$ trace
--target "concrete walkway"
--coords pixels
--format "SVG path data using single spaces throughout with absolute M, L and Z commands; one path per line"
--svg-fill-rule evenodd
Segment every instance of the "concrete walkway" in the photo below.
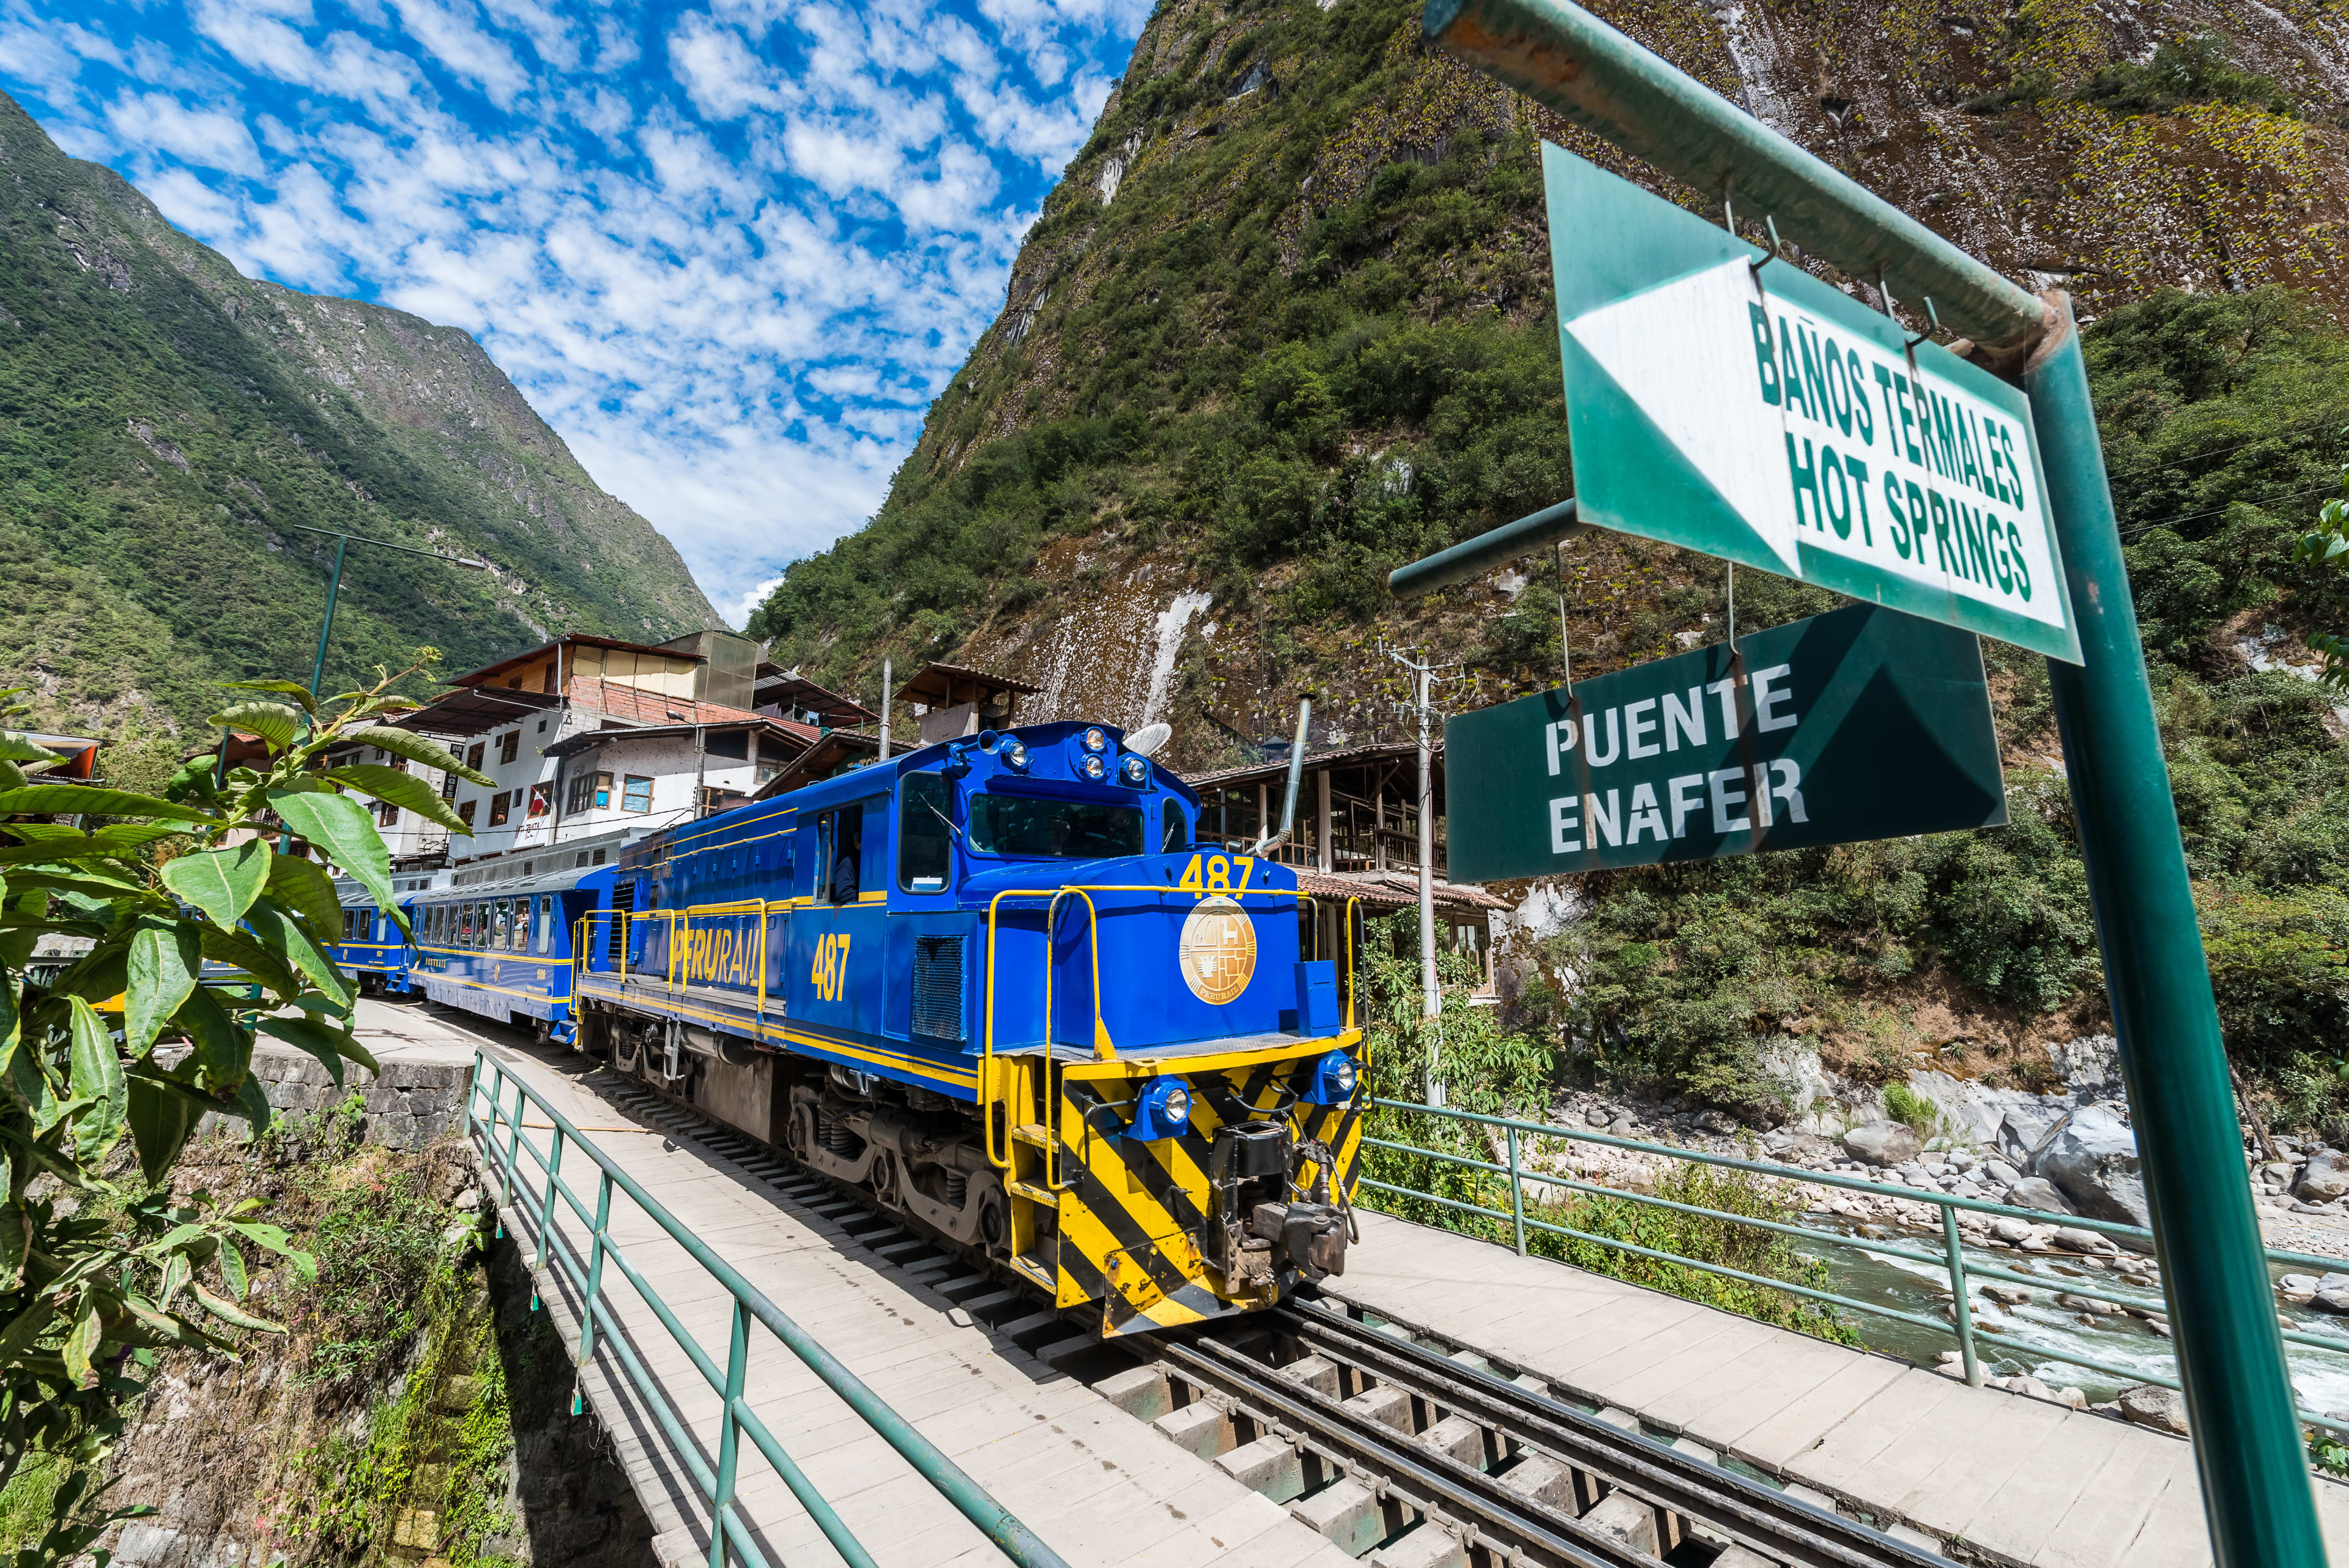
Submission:
M 1846 1348 L 1486 1242 L 1364 1211 L 1361 1241 L 1324 1292 L 1452 1346 L 1474 1348 L 1546 1380 L 1564 1397 L 1634 1412 L 1651 1431 L 1687 1438 L 1791 1484 L 1816 1489 L 1850 1511 L 1917 1529 L 1954 1554 L 2033 1568 L 2191 1568 L 2211 1563 L 2191 1448 L 2184 1439 L 2001 1389 L 1979 1389 L 1885 1356 Z M 2333 1561 L 2349 1563 L 2349 1486 L 2315 1480 L 2320 1516 Z
M 1276 1506 L 1023 1350 L 859 1245 L 837 1225 L 769 1189 L 757 1176 L 642 1127 L 583 1085 L 584 1058 L 495 1043 L 491 1054 L 560 1110 L 637 1182 L 1071 1563 L 1153 1567 L 1340 1568 L 1352 1560 Z M 1003 1555 L 770 1333 L 752 1325 L 748 1401 L 877 1562 L 885 1565 L 1001 1564 Z M 709 1511 L 610 1349 L 602 1342 L 581 1383 L 654 1523 L 663 1563 L 707 1562 Z M 631 1201 L 616 1192 L 611 1230 L 633 1262 L 721 1369 L 726 1362 L 731 1297 Z M 606 1271 L 606 1293 L 636 1354 L 677 1407 L 714 1472 L 720 1399 L 616 1270 Z M 738 1494 L 773 1568 L 841 1561 L 779 1477 L 745 1439 Z M 580 1302 L 567 1277 L 551 1265 L 539 1275 L 542 1298 L 568 1345 L 579 1344 Z M 524 1199 L 500 1211 L 528 1258 L 536 1245 L 534 1165 L 524 1155 Z M 574 1150 L 564 1162 L 565 1178 L 592 1207 L 596 1172 Z M 564 1211 L 557 1226 L 585 1257 L 587 1227 Z M 550 1130 L 529 1129 L 543 1149 Z

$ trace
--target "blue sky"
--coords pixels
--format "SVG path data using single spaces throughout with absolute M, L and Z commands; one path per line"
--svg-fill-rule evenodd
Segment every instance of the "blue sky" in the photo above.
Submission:
M 787 563 L 855 528 L 877 505 L 926 408 L 999 307 L 1016 244 L 1123 68 L 1149 0 L 855 0 L 830 6 L 766 0 L 589 7 L 523 0 L 0 0 L 0 81 L 70 153 L 108 163 L 140 187 L 173 222 L 252 274 L 304 290 L 380 301 L 472 332 L 605 487 L 636 507 L 678 545 L 711 601 L 736 624 Z

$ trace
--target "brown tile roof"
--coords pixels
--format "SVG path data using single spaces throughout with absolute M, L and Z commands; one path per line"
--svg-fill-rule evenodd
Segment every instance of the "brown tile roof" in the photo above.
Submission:
M 1326 898 L 1360 898 L 1366 905 L 1396 909 L 1415 903 L 1418 896 L 1416 874 L 1409 871 L 1338 875 L 1298 867 L 1296 874 L 1300 891 Z M 1451 884 L 1438 877 L 1433 885 L 1433 901 L 1439 906 L 1495 911 L 1512 909 L 1510 902 L 1475 886 Z
M 781 722 L 748 710 L 668 695 L 603 678 L 574 677 L 568 682 L 568 698 L 574 708 L 600 713 L 632 723 L 647 725 L 740 723 L 764 724 Z

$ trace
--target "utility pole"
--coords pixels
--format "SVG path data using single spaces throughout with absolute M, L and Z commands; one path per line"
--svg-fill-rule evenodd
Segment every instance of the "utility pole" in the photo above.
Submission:
M 889 656 L 885 655 L 881 704 L 879 759 L 882 763 L 889 760 L 891 753 L 891 707 L 893 679 L 893 663 Z
M 1418 903 L 1423 1014 L 1433 1039 L 1429 1055 L 1427 1104 L 1441 1107 L 1445 1102 L 1445 1089 L 1440 1068 L 1442 995 L 1437 970 L 1433 890 L 1433 814 L 1432 725 L 1437 718 L 1431 695 L 1439 668 L 1409 652 L 1381 644 L 1381 650 L 1408 671 L 1413 680 L 1413 701 L 1408 709 L 1417 724 L 1418 790 Z

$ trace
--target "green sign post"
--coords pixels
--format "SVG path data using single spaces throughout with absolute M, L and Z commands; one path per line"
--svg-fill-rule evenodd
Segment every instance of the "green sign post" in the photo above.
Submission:
M 1875 281 L 1970 340 L 1967 359 L 2023 390 L 2041 446 L 2042 505 L 2053 526 L 2079 659 L 2050 657 L 2051 683 L 2192 1434 L 2201 1493 L 2218 1568 L 2318 1568 L 2326 1559 L 2243 1159 L 2235 1107 L 2075 324 L 2065 295 L 2033 296 L 1567 0 L 1429 0 L 1423 25 L 1428 39 L 1707 197 L 1725 200 L 1852 276 Z M 1795 268 L 1775 260 L 1764 270 L 1764 287 Z M 1446 574 L 1423 570 L 1413 579 L 1433 587 Z M 1558 518 L 1552 537 L 1580 524 Z
M 2013 642 L 2073 663 L 2079 659 L 2028 400 L 2022 391 L 1930 342 L 1912 345 L 1900 325 L 1789 264 L 1774 265 L 1736 235 L 1552 145 L 1542 148 L 1579 522 L 1670 542 Z
M 1977 639 L 1969 633 L 1870 606 L 1857 606 L 1702 649 L 1448 720 L 1447 874 L 1465 883 L 1542 876 L 2000 825 L 2007 820 L 2000 759 Z

